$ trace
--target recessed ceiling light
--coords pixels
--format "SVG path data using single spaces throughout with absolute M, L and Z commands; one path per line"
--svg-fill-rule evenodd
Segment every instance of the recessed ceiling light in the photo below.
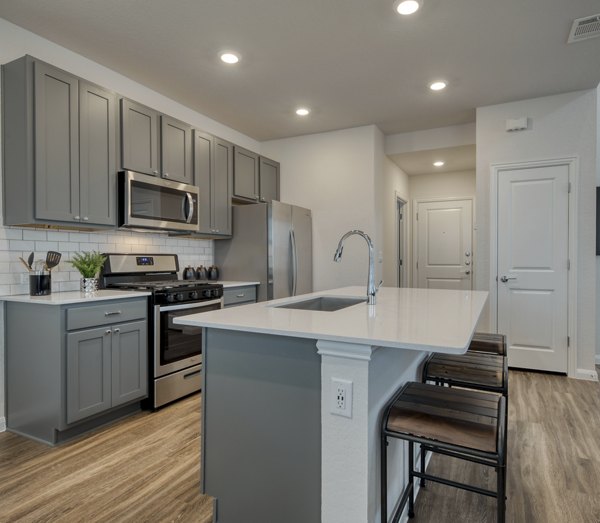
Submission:
M 420 7 L 421 3 L 416 0 L 402 0 L 396 3 L 395 8 L 398 13 L 402 15 L 409 15 L 415 13 Z
M 220 57 L 222 61 L 228 64 L 235 64 L 239 62 L 239 56 L 231 52 L 221 53 Z
M 447 85 L 447 83 L 443 81 L 437 81 L 430 84 L 430 89 L 434 91 L 439 91 L 445 89 Z
M 446 163 L 442 161 L 435 161 L 433 164 L 434 166 L 439 167 L 443 166 Z
M 299 107 L 301 108 L 296 109 L 295 113 L 299 116 L 306 116 L 311 113 L 309 109 L 304 107 Z

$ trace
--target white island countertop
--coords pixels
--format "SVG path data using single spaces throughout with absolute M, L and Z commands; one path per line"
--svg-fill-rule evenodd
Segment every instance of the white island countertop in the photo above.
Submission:
M 392 347 L 434 352 L 465 353 L 488 296 L 486 291 L 464 291 L 381 287 L 377 295 L 377 303 L 374 307 L 366 304 L 365 287 L 346 287 L 298 296 L 232 308 L 212 311 L 176 318 L 175 323 L 194 326 L 323 340 L 374 346 Z M 318 296 L 349 297 L 365 297 L 365 302 L 332 312 L 277 308 L 277 305 L 303 301 Z
M 146 297 L 150 295 L 150 292 L 142 291 L 116 290 L 100 290 L 92 294 L 85 294 L 79 291 L 55 292 L 45 296 L 32 296 L 25 294 L 0 296 L 0 301 L 28 303 L 32 304 L 53 305 L 64 305 L 80 303 L 89 303 L 97 301 L 102 301 L 118 299 L 129 299 L 139 297 Z

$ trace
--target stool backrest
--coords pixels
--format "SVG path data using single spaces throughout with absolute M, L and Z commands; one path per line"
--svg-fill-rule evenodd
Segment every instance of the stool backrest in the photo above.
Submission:
M 503 356 L 506 356 L 506 336 L 502 334 L 478 332 L 476 332 L 473 337 L 468 350 L 474 352 L 480 352 L 496 354 Z

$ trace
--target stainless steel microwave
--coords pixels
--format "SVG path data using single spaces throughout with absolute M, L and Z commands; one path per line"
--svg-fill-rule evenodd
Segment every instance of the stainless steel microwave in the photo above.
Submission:
M 119 226 L 126 228 L 141 228 L 172 231 L 198 231 L 198 213 L 199 189 L 195 186 L 162 179 L 130 171 L 120 171 L 118 175 Z

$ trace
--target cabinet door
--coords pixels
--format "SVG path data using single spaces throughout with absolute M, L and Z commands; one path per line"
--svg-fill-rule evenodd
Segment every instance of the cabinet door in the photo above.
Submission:
M 79 221 L 79 155 L 78 132 L 78 82 L 77 78 L 44 63 L 34 62 L 35 78 L 35 217 L 40 220 Z
M 122 165 L 123 169 L 130 170 L 146 174 L 159 175 L 159 113 L 149 108 L 126 99 L 121 99 L 121 145 Z
M 212 233 L 212 199 L 211 195 L 212 189 L 212 184 L 211 180 L 213 168 L 213 144 L 214 140 L 213 136 L 196 130 L 194 132 L 194 169 L 195 183 L 199 189 L 199 233 L 209 234 Z
M 231 201 L 232 197 L 233 173 L 233 145 L 227 141 L 216 138 L 214 144 L 214 160 L 212 201 L 213 207 L 213 228 L 215 233 L 222 235 L 232 235 L 232 205 Z
M 80 194 L 80 206 L 82 222 L 93 224 L 110 225 L 116 225 L 116 209 L 115 205 L 116 187 L 116 94 L 96 86 L 80 81 L 79 92 Z
M 168 179 L 188 184 L 194 184 L 194 179 L 192 169 L 192 129 L 189 125 L 162 114 L 161 119 L 161 140 L 162 176 Z
M 257 154 L 237 146 L 234 149 L 234 182 L 233 193 L 235 197 L 243 198 L 257 201 L 259 197 L 258 174 L 259 158 Z
M 67 334 L 66 359 L 66 371 L 67 379 L 66 392 L 67 414 L 67 423 L 71 423 L 111 408 L 111 330 L 107 327 L 80 331 Z
M 269 203 L 274 200 L 279 200 L 279 187 L 280 167 L 279 163 L 264 157 L 260 157 L 259 168 L 260 201 Z
M 113 407 L 147 396 L 148 387 L 147 378 L 147 321 L 142 321 L 116 325 L 112 329 L 112 403 Z

